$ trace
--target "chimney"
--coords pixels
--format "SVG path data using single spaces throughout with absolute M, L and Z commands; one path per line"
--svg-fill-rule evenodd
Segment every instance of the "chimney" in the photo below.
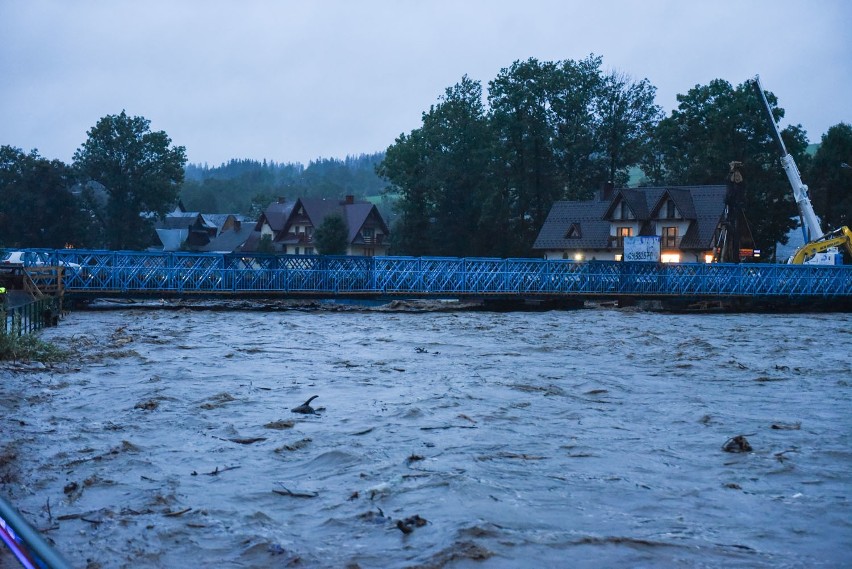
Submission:
M 612 198 L 614 191 L 614 185 L 612 181 L 608 181 L 602 185 L 600 192 L 600 201 L 608 201 Z
M 345 198 L 345 204 L 350 205 L 350 204 L 354 204 L 354 195 L 346 195 Z

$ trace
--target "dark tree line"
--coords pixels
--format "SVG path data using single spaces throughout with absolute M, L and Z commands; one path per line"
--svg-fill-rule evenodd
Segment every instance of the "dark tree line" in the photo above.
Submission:
M 396 254 L 426 255 L 526 256 L 554 201 L 588 199 L 605 181 L 624 186 L 631 168 L 640 167 L 645 175 L 641 185 L 684 185 L 725 184 L 730 162 L 741 161 L 746 191 L 743 202 L 758 246 L 771 256 L 776 242 L 784 242 L 797 214 L 790 187 L 780 164 L 765 112 L 746 82 L 736 87 L 719 79 L 678 96 L 678 108 L 665 117 L 654 101 L 655 89 L 646 79 L 636 81 L 619 72 L 603 72 L 601 58 L 592 56 L 580 61 L 543 62 L 533 59 L 516 62 L 488 83 L 487 105 L 479 82 L 465 76 L 423 114 L 421 127 L 401 135 L 388 149 L 378 171 L 389 183 L 386 193 L 397 196 L 399 217 L 393 236 Z M 807 140 L 801 126 L 787 126 L 781 135 L 807 181 L 811 180 L 812 200 L 827 229 L 849 221 L 851 169 L 839 166 L 849 162 L 852 131 L 842 123 L 829 130 L 813 159 L 806 154 Z M 777 121 L 785 115 L 774 94 L 767 93 Z
M 74 163 L 70 166 L 58 161 L 41 158 L 35 150 L 28 154 L 10 146 L 0 146 L 0 246 L 25 248 L 38 247 L 61 248 L 65 246 L 120 249 L 141 249 L 147 247 L 153 234 L 152 222 L 174 206 L 183 176 L 183 169 L 186 161 L 184 147 L 173 145 L 164 131 L 150 131 L 148 120 L 142 117 L 130 117 L 123 111 L 118 115 L 107 115 L 88 131 L 88 137 L 74 155 Z
M 763 109 L 746 83 L 735 86 L 717 79 L 678 96 L 678 107 L 665 117 L 654 102 L 655 89 L 646 79 L 636 81 L 618 72 L 603 72 L 601 58 L 592 56 L 580 61 L 542 62 L 534 59 L 516 62 L 489 82 L 486 98 L 481 83 L 465 76 L 422 115 L 422 126 L 399 136 L 386 152 L 300 164 L 233 160 L 216 168 L 186 164 L 184 147 L 174 146 L 164 131 L 151 132 L 148 119 L 120 114 L 100 118 L 76 153 L 71 165 L 10 146 L 0 146 L 0 247 L 74 247 L 143 249 L 151 244 L 153 220 L 172 209 L 180 196 L 193 211 L 246 213 L 254 218 L 277 196 L 338 198 L 348 194 L 363 197 L 384 193 L 383 215 L 387 215 L 387 202 L 394 201 L 399 218 L 392 235 L 394 254 L 469 256 L 526 256 L 554 200 L 589 198 L 607 180 L 623 186 L 632 168 L 641 167 L 645 184 L 695 185 L 724 183 L 731 160 L 742 162 L 746 212 L 759 247 L 770 253 L 795 223 L 796 210 Z M 813 157 L 806 153 L 807 139 L 800 125 L 786 127 L 781 134 L 810 188 L 813 205 L 827 230 L 852 223 L 852 127 L 842 122 L 827 131 Z M 777 120 L 785 115 L 773 93 L 766 93 Z
M 267 205 L 279 197 L 294 199 L 298 197 L 323 197 L 331 199 L 339 199 L 346 195 L 363 197 L 379 195 L 386 184 L 376 175 L 376 165 L 384 158 L 384 153 L 345 157 L 345 159 L 318 159 L 305 166 L 299 163 L 277 163 L 272 161 L 232 160 L 218 167 L 212 167 L 190 164 L 186 169 L 186 179 L 180 192 L 181 199 L 188 210 L 215 213 L 240 213 L 256 218 Z
M 394 231 L 397 249 L 408 254 L 454 254 L 500 256 L 521 256 L 530 254 L 530 248 L 554 201 L 587 198 L 605 181 L 627 182 L 629 168 L 638 163 L 662 112 L 654 102 L 655 88 L 645 80 L 635 81 L 617 72 L 604 73 L 600 57 L 591 56 L 581 61 L 542 62 L 535 59 L 513 63 L 488 84 L 487 108 L 480 83 L 466 76 L 456 85 L 447 89 L 439 102 L 423 114 L 423 126 L 399 137 L 389 150 L 378 172 L 391 183 L 387 191 L 399 196 L 400 220 Z

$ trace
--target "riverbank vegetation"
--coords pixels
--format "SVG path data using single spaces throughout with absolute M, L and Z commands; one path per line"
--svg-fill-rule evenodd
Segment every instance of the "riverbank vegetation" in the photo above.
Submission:
M 41 340 L 36 334 L 23 334 L 14 330 L 7 332 L 0 331 L 0 361 L 23 362 L 34 362 L 53 363 L 68 360 L 70 352 L 52 343 Z

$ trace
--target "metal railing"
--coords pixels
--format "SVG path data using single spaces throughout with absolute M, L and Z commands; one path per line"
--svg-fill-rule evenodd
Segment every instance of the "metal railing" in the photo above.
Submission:
M 0 537 L 24 568 L 31 569 L 71 569 L 71 565 L 34 529 L 30 525 L 6 500 L 0 497 Z
M 55 325 L 60 313 L 59 299 L 55 297 L 43 297 L 22 305 L 4 308 L 0 305 L 0 333 L 20 335 L 30 334 L 45 327 Z
M 801 299 L 852 298 L 852 266 L 611 262 L 605 261 L 577 262 L 566 260 L 472 258 L 326 256 L 106 251 L 78 250 L 48 250 L 36 252 L 53 265 L 80 265 L 79 269 L 64 271 L 63 282 L 66 298 L 78 295 L 178 295 L 199 293 L 208 295 L 267 294 L 282 296 L 325 295 L 453 296 L 457 297 L 495 295 L 521 297 L 544 296 L 724 297 L 768 297 Z

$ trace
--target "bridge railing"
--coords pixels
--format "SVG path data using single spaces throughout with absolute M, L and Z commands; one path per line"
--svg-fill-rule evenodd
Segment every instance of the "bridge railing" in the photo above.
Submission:
M 77 250 L 33 250 L 39 261 L 56 265 L 80 265 L 78 270 L 64 270 L 65 294 L 111 292 L 227 294 L 232 293 L 354 294 L 363 293 L 398 295 L 502 295 L 657 296 L 726 296 L 827 298 L 852 295 L 852 266 L 775 265 L 771 264 L 679 264 L 523 259 L 471 258 L 299 256 L 228 253 L 140 252 Z

